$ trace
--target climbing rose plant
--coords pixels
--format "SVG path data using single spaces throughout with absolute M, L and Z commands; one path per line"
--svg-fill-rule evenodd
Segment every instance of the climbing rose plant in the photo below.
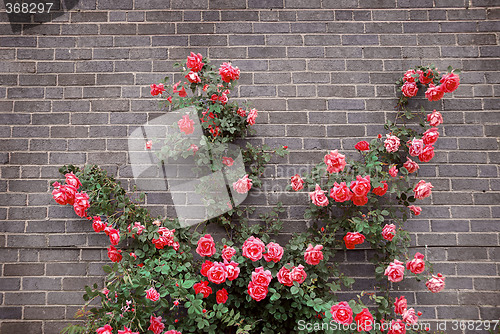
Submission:
M 361 156 L 351 159 L 337 149 L 331 150 L 309 174 L 291 176 L 289 192 L 307 191 L 310 204 L 304 217 L 312 223 L 306 232 L 293 235 L 286 244 L 275 239 L 282 226 L 280 215 L 284 210 L 280 202 L 267 213 L 260 215 L 261 224 L 250 224 L 248 216 L 254 212 L 254 207 L 240 205 L 195 227 L 181 229 L 178 220 L 153 216 L 141 205 L 145 194 L 128 193 L 115 178 L 97 166 L 63 166 L 60 171 L 65 177 L 65 183 L 54 182 L 53 198 L 59 204 L 72 206 L 78 216 L 87 218 L 96 233 L 105 233 L 109 238 L 108 256 L 112 264 L 102 267 L 107 274 L 104 287 L 86 287 L 84 297 L 87 302 L 77 315 L 85 320 L 84 325 L 69 325 L 64 332 L 111 334 L 161 333 L 165 334 L 194 333 L 310 333 L 311 327 L 300 325 L 304 321 L 326 333 L 344 333 L 361 332 L 399 334 L 420 332 L 410 326 L 417 324 L 421 313 L 408 306 L 404 295 L 393 300 L 389 295 L 391 285 L 413 276 L 424 281 L 429 291 L 436 293 L 444 289 L 445 279 L 441 274 L 434 275 L 430 264 L 421 253 L 409 253 L 409 235 L 401 227 L 410 214 L 419 215 L 423 209 L 413 203 L 432 195 L 432 183 L 410 176 L 418 173 L 419 165 L 434 158 L 434 145 L 439 136 L 438 126 L 444 121 L 442 115 L 435 110 L 425 116 L 425 112 L 412 112 L 407 109 L 408 99 L 416 95 L 418 88 L 427 87 L 426 98 L 436 100 L 459 86 L 458 71 L 449 68 L 445 76 L 432 66 L 409 69 L 397 83 L 401 93 L 395 120 L 386 122 L 387 133 L 369 141 L 360 141 L 354 146 Z M 203 126 L 205 142 L 213 144 L 206 151 L 244 137 L 252 130 L 258 111 L 250 107 L 243 108 L 229 100 L 241 72 L 230 63 L 223 63 L 217 71 L 207 59 L 192 52 L 185 62 L 178 65 L 185 79 L 170 85 L 165 82 L 151 85 L 151 95 L 163 97 L 166 108 L 172 110 L 194 105 Z M 335 292 L 352 286 L 355 280 L 344 275 L 333 258 L 338 250 L 351 250 L 365 245 L 374 250 L 375 277 L 378 282 L 374 292 L 362 293 L 353 300 L 340 299 Z M 240 194 L 262 185 L 260 178 L 273 153 L 282 156 L 288 152 L 286 146 L 274 150 L 247 144 L 242 153 L 249 172 L 230 186 Z M 193 120 L 187 115 L 178 122 L 179 133 L 189 135 L 193 130 Z M 193 144 L 181 152 L 161 150 L 168 157 L 178 154 L 202 154 L 203 149 Z M 221 226 L 228 236 L 219 238 L 207 232 L 209 224 Z M 229 156 L 211 162 L 215 171 L 234 162 Z M 145 151 L 160 144 L 151 139 L 145 143 Z M 421 130 L 415 130 L 413 119 L 420 123 Z

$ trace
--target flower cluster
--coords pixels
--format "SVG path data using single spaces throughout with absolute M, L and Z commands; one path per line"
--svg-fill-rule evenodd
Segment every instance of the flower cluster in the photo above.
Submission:
M 78 190 L 81 185 L 80 181 L 72 172 L 65 175 L 66 180 L 66 184 L 61 185 L 59 182 L 54 182 L 52 185 L 54 188 L 52 192 L 52 196 L 57 203 L 64 205 L 68 204 L 72 205 L 76 214 L 81 217 L 87 217 L 86 210 L 90 207 L 89 200 L 89 195 L 85 192 L 78 192 Z
M 445 93 L 451 93 L 457 89 L 460 84 L 460 77 L 450 70 L 446 75 L 441 76 L 441 73 L 434 68 L 430 67 L 419 67 L 415 69 L 410 69 L 403 75 L 403 84 L 401 88 L 402 94 L 406 97 L 413 97 L 417 95 L 418 91 L 418 83 L 427 87 L 425 94 L 426 98 L 430 101 L 438 101 L 443 97 Z

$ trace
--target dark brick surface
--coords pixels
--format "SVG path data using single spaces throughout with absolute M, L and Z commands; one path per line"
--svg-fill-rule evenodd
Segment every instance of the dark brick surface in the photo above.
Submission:
M 447 275 L 447 288 L 442 294 L 430 294 L 421 284 L 409 279 L 400 285 L 410 302 L 422 310 L 424 319 L 498 320 L 500 254 L 499 105 L 500 86 L 498 33 L 500 14 L 499 1 L 485 0 L 191 0 L 82 1 L 65 16 L 38 26 L 25 25 L 22 33 L 14 34 L 7 23 L 0 27 L 0 333 L 58 333 L 83 302 L 81 290 L 85 284 L 102 283 L 102 261 L 106 261 L 106 236 L 94 234 L 89 226 L 75 216 L 71 208 L 57 206 L 50 197 L 50 183 L 59 177 L 57 170 L 63 164 L 101 163 L 127 183 L 130 176 L 126 138 L 133 128 L 159 115 L 156 100 L 149 97 L 149 85 L 173 73 L 172 65 L 192 51 L 215 58 L 217 63 L 230 60 L 242 70 L 238 96 L 251 101 L 260 112 L 254 142 L 289 146 L 291 153 L 286 159 L 273 160 L 268 172 L 278 177 L 265 183 L 285 185 L 291 171 L 320 161 L 327 150 L 338 149 L 351 156 L 355 142 L 384 133 L 383 124 L 393 117 L 395 81 L 408 67 L 433 62 L 443 71 L 450 64 L 463 70 L 460 89 L 440 103 L 432 105 L 422 98 L 417 101 L 428 110 L 441 109 L 445 118 L 433 163 L 422 167 L 419 176 L 436 185 L 431 199 L 420 202 L 424 213 L 406 224 L 414 246 L 436 262 L 435 269 Z M 279 198 L 286 204 L 285 234 L 302 230 L 306 197 L 275 194 L 248 199 L 262 212 Z M 364 251 L 341 254 L 345 271 L 361 277 L 355 289 L 371 289 L 371 268 Z M 151 193 L 147 199 L 154 213 L 171 212 L 171 200 Z

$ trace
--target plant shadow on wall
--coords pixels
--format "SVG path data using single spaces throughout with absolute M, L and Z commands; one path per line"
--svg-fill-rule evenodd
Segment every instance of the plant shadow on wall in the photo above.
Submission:
M 429 162 L 434 156 L 434 144 L 439 136 L 438 126 L 444 121 L 440 112 L 412 112 L 406 108 L 408 100 L 424 87 L 427 99 L 435 101 L 458 88 L 460 71 L 450 69 L 444 75 L 431 65 L 408 70 L 397 84 L 402 94 L 398 101 L 396 118 L 385 125 L 388 133 L 369 142 L 361 141 L 355 145 L 362 159 L 349 159 L 334 149 L 307 175 L 292 176 L 289 191 L 309 191 L 310 205 L 304 217 L 313 222 L 306 232 L 293 235 L 286 245 L 280 245 L 275 238 L 283 227 L 279 216 L 284 210 L 281 204 L 261 216 L 261 224 L 250 224 L 247 216 L 255 210 L 252 206 L 223 202 L 202 184 L 194 190 L 208 208 L 221 204 L 228 206 L 217 215 L 193 226 L 181 226 L 179 220 L 153 217 L 140 204 L 145 194 L 127 193 L 120 183 L 97 166 L 65 166 L 61 168 L 66 184 L 54 183 L 53 197 L 60 204 L 74 206 L 77 215 L 88 219 L 97 233 L 106 233 L 110 240 L 108 255 L 113 264 L 104 266 L 107 275 L 104 288 L 86 286 L 83 298 L 87 303 L 76 316 L 85 320 L 83 325 L 71 325 L 64 329 L 65 333 L 129 334 L 142 333 L 166 334 L 193 333 L 305 333 L 317 330 L 326 333 L 344 333 L 361 332 L 394 334 L 429 332 L 417 322 L 421 313 L 407 306 L 406 297 L 390 298 L 391 286 L 409 275 L 424 283 L 435 294 L 444 288 L 444 277 L 440 274 L 434 275 L 430 264 L 421 253 L 409 254 L 409 234 L 400 227 L 409 217 L 409 211 L 418 216 L 422 210 L 414 203 L 431 195 L 432 184 L 410 176 L 418 174 L 419 162 Z M 256 109 L 241 108 L 229 99 L 234 88 L 241 71 L 226 62 L 217 71 L 205 57 L 191 53 L 186 62 L 178 65 L 187 81 L 168 87 L 163 83 L 151 85 L 151 94 L 163 96 L 167 109 L 176 110 L 189 107 L 195 112 L 180 115 L 178 120 L 168 125 L 175 135 L 160 140 L 151 138 L 143 143 L 144 152 L 155 151 L 160 165 L 169 159 L 191 159 L 196 166 L 216 173 L 234 164 L 234 157 L 227 156 L 226 145 L 251 133 L 258 113 Z M 372 259 L 378 284 L 374 293 L 362 293 L 354 300 L 339 300 L 336 293 L 351 286 L 355 281 L 342 273 L 334 259 L 336 251 L 367 243 L 376 253 Z M 246 168 L 231 176 L 235 181 L 222 184 L 227 192 L 242 194 L 262 185 L 260 177 L 273 154 L 286 155 L 287 148 L 254 147 L 248 143 L 242 150 L 242 158 Z M 227 236 L 216 243 L 206 229 L 212 223 L 225 228 Z M 194 119 L 200 119 L 203 135 L 196 139 L 182 140 L 194 132 Z M 117 247 L 120 241 L 128 241 L 127 246 Z

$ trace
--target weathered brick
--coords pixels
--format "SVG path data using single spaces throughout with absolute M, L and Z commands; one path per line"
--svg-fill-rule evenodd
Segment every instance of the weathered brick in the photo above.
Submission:
M 43 264 L 4 264 L 4 276 L 38 276 L 43 275 L 45 271 Z

